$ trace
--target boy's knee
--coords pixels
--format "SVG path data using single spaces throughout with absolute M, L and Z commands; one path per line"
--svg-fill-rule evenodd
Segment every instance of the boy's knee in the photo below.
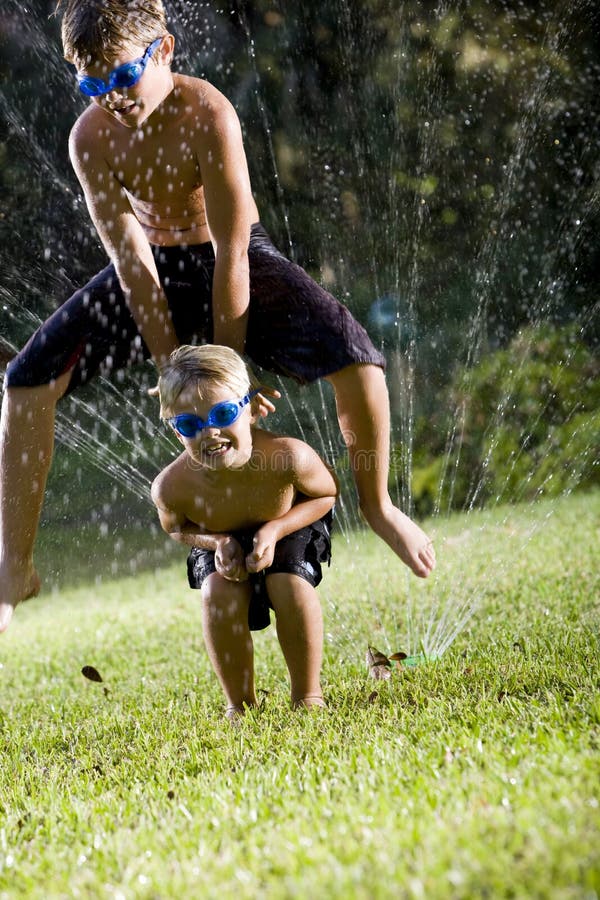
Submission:
M 47 383 L 30 386 L 13 385 L 7 376 L 5 393 L 7 403 L 18 408 L 26 408 L 39 407 L 44 409 L 52 408 L 67 391 L 70 381 L 72 370 L 70 370 Z
M 290 605 L 302 600 L 305 589 L 306 582 L 300 576 L 289 573 L 274 573 L 266 576 L 266 588 L 269 599 L 277 615 L 278 606 L 284 609 Z
M 201 590 L 201 598 L 203 603 L 214 602 L 218 602 L 225 597 L 227 589 L 227 582 L 222 576 L 215 572 L 211 573 L 213 574 L 208 575 L 202 583 Z
M 201 585 L 201 600 L 205 611 L 210 615 L 223 620 L 228 619 L 236 619 L 245 611 L 247 615 L 248 599 L 246 590 L 238 583 L 229 581 L 216 572 L 208 576 Z

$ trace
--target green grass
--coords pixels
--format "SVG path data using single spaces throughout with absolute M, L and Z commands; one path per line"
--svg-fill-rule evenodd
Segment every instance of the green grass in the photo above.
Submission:
M 179 898 L 438 898 L 507 897 L 596 898 L 600 893 L 599 517 L 600 495 L 585 495 L 535 507 L 506 508 L 434 522 L 439 563 L 437 575 L 425 584 L 411 577 L 369 533 L 335 543 L 333 564 L 320 589 L 327 628 L 324 686 L 330 709 L 312 714 L 290 712 L 285 672 L 273 629 L 256 636 L 257 682 L 265 703 L 235 730 L 222 719 L 223 702 L 202 647 L 197 594 L 186 589 L 183 553 L 161 571 L 139 571 L 137 578 L 97 579 L 107 564 L 98 559 L 88 587 L 76 580 L 21 606 L 0 644 L 0 733 L 3 747 L 0 780 L 0 897 Z M 475 612 L 439 663 L 394 673 L 387 682 L 369 680 L 364 656 L 369 643 L 388 652 L 406 648 L 444 604 L 451 622 L 464 598 L 472 599 Z M 85 680 L 79 670 L 93 664 L 105 678 L 102 685 Z M 63 557 L 77 556 L 77 546 L 64 546 Z

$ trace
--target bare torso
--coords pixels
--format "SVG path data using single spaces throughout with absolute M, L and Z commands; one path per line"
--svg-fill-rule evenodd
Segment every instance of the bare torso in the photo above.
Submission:
M 103 111 L 94 109 L 88 112 L 97 117 L 101 116 L 103 153 L 112 173 L 125 191 L 130 204 L 150 243 L 162 246 L 203 243 L 210 240 L 204 195 L 203 176 L 195 149 L 201 141 L 204 127 L 203 114 L 208 103 L 219 102 L 220 94 L 211 84 L 199 79 L 173 74 L 174 88 L 148 122 L 140 129 L 127 128 Z M 246 199 L 250 206 L 250 221 L 258 221 L 258 212 L 251 196 Z
M 186 453 L 182 453 L 162 474 L 170 500 L 169 506 L 204 532 L 225 533 L 262 524 L 284 515 L 294 503 L 296 494 L 292 481 L 292 455 L 288 439 L 253 428 L 253 450 L 251 459 L 244 467 L 214 473 L 194 465 Z

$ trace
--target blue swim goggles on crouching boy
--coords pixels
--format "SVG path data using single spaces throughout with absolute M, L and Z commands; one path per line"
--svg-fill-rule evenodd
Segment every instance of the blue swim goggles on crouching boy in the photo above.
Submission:
M 261 392 L 257 389 L 250 392 L 238 400 L 229 400 L 220 402 L 213 406 L 209 412 L 206 420 L 192 413 L 184 413 L 170 418 L 165 421 L 182 437 L 193 438 L 202 430 L 209 427 L 221 429 L 232 425 L 239 417 L 245 407 L 253 397 Z
M 149 60 L 162 41 L 161 36 L 149 45 L 142 57 L 120 65 L 111 71 L 106 82 L 99 78 L 85 75 L 78 75 L 77 79 L 80 91 L 86 96 L 93 97 L 108 93 L 115 89 L 122 89 L 132 87 L 141 79 Z

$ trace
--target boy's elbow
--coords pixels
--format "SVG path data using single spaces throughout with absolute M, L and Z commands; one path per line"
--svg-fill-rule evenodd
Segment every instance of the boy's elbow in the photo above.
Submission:
M 337 499 L 337 495 L 334 494 L 330 495 L 326 495 L 322 497 L 323 509 L 323 515 L 324 515 L 331 511 L 335 505 Z
M 150 496 L 153 503 L 156 507 L 160 507 L 160 475 L 154 479 L 151 485 L 150 490 Z
M 330 473 L 332 481 L 332 495 L 334 504 L 338 498 L 340 494 L 341 489 L 339 480 L 337 476 L 334 472 L 330 470 Z

